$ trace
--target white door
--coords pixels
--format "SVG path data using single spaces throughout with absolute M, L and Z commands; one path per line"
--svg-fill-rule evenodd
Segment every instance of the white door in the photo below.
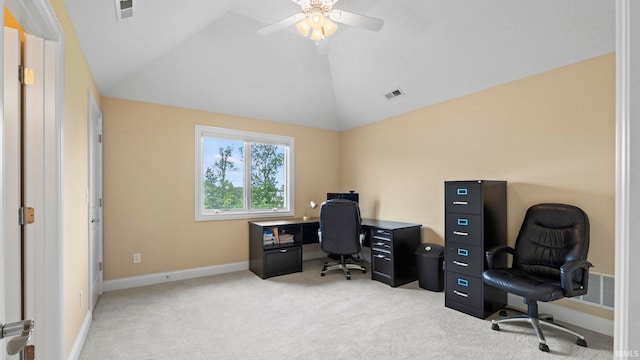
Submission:
M 34 319 L 37 327 L 29 343 L 35 346 L 36 358 L 43 360 L 63 358 L 63 339 L 64 329 L 62 319 L 63 310 L 62 219 L 62 108 L 64 93 L 62 84 L 64 59 L 62 46 L 64 35 L 48 0 L 0 0 L 0 4 L 15 15 L 17 21 L 26 29 L 48 39 L 34 42 L 27 38 L 23 55 L 23 64 L 35 70 L 35 85 L 23 90 L 23 103 L 22 116 L 24 124 L 22 146 L 26 151 L 21 162 L 25 165 L 24 176 L 17 183 L 23 182 L 24 205 L 35 208 L 35 222 L 24 227 L 24 261 L 19 267 L 24 267 L 23 304 L 24 319 Z M 15 141 L 20 138 L 9 131 L 4 120 L 4 110 L 0 111 L 0 212 L 0 281 L 5 282 L 18 276 L 10 263 L 15 258 L 3 253 L 13 246 L 8 235 L 16 222 L 18 208 L 10 203 L 12 195 L 21 193 L 11 180 L 16 174 L 5 161 L 20 153 L 8 147 L 5 141 Z M 0 315 L 4 315 L 3 321 L 16 321 L 6 312 L 12 301 L 13 291 L 0 292 Z M 0 360 L 6 359 L 6 347 L 15 337 L 0 340 Z M 0 95 L 0 106 L 6 110 L 4 104 L 10 97 L 5 98 L 5 86 Z M 31 51 L 31 43 L 38 44 L 40 51 Z M 5 51 L 4 37 L 0 37 L 3 56 Z M 33 358 L 32 352 L 27 352 L 25 359 Z M 34 68 L 44 64 L 46 68 Z M 0 60 L 4 63 L 4 55 Z
M 43 178 L 44 166 L 43 140 L 44 136 L 44 40 L 26 34 L 22 52 L 25 59 L 21 62 L 21 51 L 18 31 L 11 29 L 5 29 L 4 44 L 3 131 L 2 192 L 3 214 L 2 259 L 3 301 L 2 312 L 4 324 L 3 335 L 8 338 L 2 341 L 6 344 L 6 352 L 0 348 L 1 359 L 18 359 L 17 354 L 31 337 L 33 322 L 22 320 L 36 318 L 36 273 L 41 272 L 45 262 L 43 251 L 38 251 L 37 241 L 43 239 L 42 231 L 45 218 L 40 216 L 40 225 L 32 225 L 27 211 L 19 212 L 19 209 L 36 208 L 42 216 L 44 188 L 43 183 L 37 180 Z M 34 72 L 24 72 L 33 76 L 26 76 L 33 84 L 23 88 L 19 81 L 19 66 L 22 62 Z M 35 335 L 31 340 L 32 344 L 36 342 Z
M 89 140 L 89 277 L 90 298 L 89 301 L 89 310 L 92 312 L 102 292 L 103 268 L 102 270 L 103 228 L 102 216 L 103 214 L 102 200 L 103 194 L 102 188 L 103 178 L 102 174 L 103 168 L 102 163 L 103 159 L 102 154 L 102 113 L 97 103 L 91 93 L 89 93 L 89 132 L 88 136 Z
M 20 63 L 20 43 L 18 31 L 14 29 L 4 28 L 4 108 L 2 122 L 2 136 L 0 149 L 2 153 L 1 164 L 2 180 L 2 199 L 3 207 L 0 209 L 4 244 L 0 244 L 0 258 L 2 265 L 0 269 L 3 273 L 0 277 L 0 293 L 5 295 L 0 297 L 0 322 L 5 323 L 11 323 L 22 319 L 21 278 L 21 228 L 18 217 L 18 209 L 21 205 L 21 189 L 20 150 L 21 146 L 20 109 L 20 84 L 18 78 L 18 71 Z M 0 354 L 0 360 L 8 358 L 5 350 L 7 339 L 1 341 Z

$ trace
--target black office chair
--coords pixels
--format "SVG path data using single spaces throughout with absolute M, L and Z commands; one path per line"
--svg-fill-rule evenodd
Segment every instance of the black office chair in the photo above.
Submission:
M 572 334 L 577 337 L 576 344 L 586 347 L 587 343 L 583 336 L 573 331 L 554 323 L 551 316 L 538 315 L 538 301 L 549 302 L 565 297 L 579 296 L 587 293 L 589 268 L 593 265 L 586 260 L 589 247 L 589 221 L 586 213 L 574 206 L 562 204 L 538 204 L 529 208 L 526 214 L 515 244 L 514 248 L 503 246 L 490 249 L 486 254 L 488 269 L 483 272 L 484 283 L 499 289 L 523 297 L 527 307 L 527 314 L 505 317 L 492 320 L 492 330 L 500 330 L 499 323 L 527 321 L 532 325 L 539 339 L 539 350 L 549 352 L 540 324 Z M 505 252 L 513 255 L 512 266 L 508 268 L 494 268 L 494 256 Z M 503 316 L 507 313 L 503 310 L 499 313 Z
M 349 281 L 351 278 L 350 270 L 360 270 L 366 274 L 366 268 L 358 264 L 351 263 L 346 261 L 353 255 L 360 253 L 364 236 L 361 233 L 361 219 L 358 205 L 355 201 L 340 199 L 332 199 L 325 202 L 321 205 L 320 212 L 320 220 L 318 232 L 321 248 L 325 252 L 331 255 L 339 256 L 339 262 L 327 261 L 324 265 L 320 276 L 325 276 L 328 271 L 335 270 L 342 270 Z

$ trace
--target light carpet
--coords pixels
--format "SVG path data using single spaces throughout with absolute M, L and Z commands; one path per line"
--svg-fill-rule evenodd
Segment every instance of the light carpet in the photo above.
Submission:
M 304 261 L 304 272 L 262 280 L 248 270 L 215 276 L 110 292 L 102 295 L 93 315 L 93 321 L 79 359 L 91 360 L 114 359 L 349 359 L 491 359 L 611 359 L 613 355 L 613 338 L 595 332 L 571 326 L 587 338 L 588 348 L 577 346 L 574 337 L 548 328 L 543 328 L 551 353 L 540 352 L 534 330 L 528 325 L 503 324 L 499 332 L 490 330 L 490 322 L 444 307 L 444 294 L 421 289 L 416 282 L 395 288 L 371 279 L 370 273 L 352 272 L 352 280 L 347 281 L 340 272 L 330 272 L 324 277 L 319 276 L 323 260 Z

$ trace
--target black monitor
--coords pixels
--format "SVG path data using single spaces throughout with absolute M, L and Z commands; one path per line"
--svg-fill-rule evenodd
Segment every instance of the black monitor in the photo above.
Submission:
M 327 193 L 327 200 L 336 199 L 345 199 L 357 202 L 359 202 L 359 194 L 352 190 L 346 193 Z

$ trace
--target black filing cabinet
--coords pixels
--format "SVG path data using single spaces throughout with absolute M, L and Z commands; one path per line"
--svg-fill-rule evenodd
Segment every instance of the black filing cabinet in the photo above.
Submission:
M 485 251 L 495 246 L 507 244 L 507 205 L 506 182 L 502 181 L 472 180 L 474 181 L 445 181 L 445 306 L 483 319 L 504 307 L 507 301 L 507 294 L 483 283 L 482 273 L 486 268 Z M 505 266 L 507 257 L 497 260 L 496 266 Z
M 421 241 L 421 225 L 417 224 L 386 221 L 370 220 L 363 220 L 363 226 L 369 229 L 369 234 L 371 250 L 371 259 L 372 269 L 371 273 L 372 279 L 382 282 L 394 287 L 403 285 L 418 279 L 417 265 L 415 258 L 414 251 Z

